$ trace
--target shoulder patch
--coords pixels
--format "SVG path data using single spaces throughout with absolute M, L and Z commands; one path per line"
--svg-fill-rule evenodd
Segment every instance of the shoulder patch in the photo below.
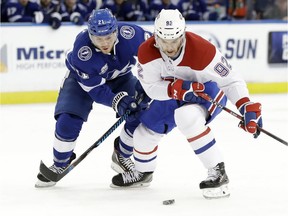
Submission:
M 124 26 L 126 25 L 122 26 L 120 29 L 120 32 L 121 36 L 125 38 L 126 39 L 131 39 L 133 38 L 135 34 L 135 30 L 134 28 L 130 26 Z
M 92 51 L 90 47 L 88 46 L 84 46 L 80 48 L 78 52 L 78 58 L 83 61 L 88 61 L 92 56 Z

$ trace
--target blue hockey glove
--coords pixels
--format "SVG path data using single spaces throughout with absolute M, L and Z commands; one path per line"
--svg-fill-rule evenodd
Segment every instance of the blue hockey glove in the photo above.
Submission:
M 240 127 L 246 131 L 253 134 L 254 138 L 256 138 L 260 135 L 260 131 L 257 128 L 257 126 L 262 127 L 263 126 L 261 112 L 261 104 L 259 103 L 254 103 L 249 100 L 250 99 L 246 97 L 237 101 L 236 105 L 239 111 L 243 116 L 243 123 L 242 120 L 239 124 L 239 128 Z
M 61 26 L 61 22 L 62 18 L 60 14 L 57 12 L 53 12 L 55 13 L 52 13 L 50 18 L 49 23 L 53 30 L 54 28 L 55 30 L 59 28 Z
M 130 112 L 130 116 L 131 115 L 136 112 L 140 110 L 140 108 L 137 103 L 135 99 L 127 94 L 126 92 L 121 92 L 117 93 L 112 102 L 112 108 L 116 111 L 119 116 L 123 116 L 128 110 Z
M 217 103 L 223 106 L 225 106 L 227 102 L 227 98 L 225 94 L 222 90 L 220 90 L 216 82 L 212 81 L 209 81 L 204 83 L 205 89 L 203 93 L 198 93 L 199 96 L 205 99 L 205 102 L 200 104 L 206 108 L 209 114 L 209 115 L 206 119 L 206 124 L 210 123 L 222 110 L 222 109 L 215 105 L 212 105 L 212 102 L 209 100 L 211 99 Z
M 186 102 L 197 103 L 199 103 L 200 104 L 205 102 L 205 100 L 197 95 L 197 93 L 202 92 L 205 90 L 205 86 L 201 83 L 189 81 L 185 81 L 180 79 L 177 79 L 177 80 L 169 84 L 168 89 L 168 96 L 174 99 L 178 100 L 182 100 Z

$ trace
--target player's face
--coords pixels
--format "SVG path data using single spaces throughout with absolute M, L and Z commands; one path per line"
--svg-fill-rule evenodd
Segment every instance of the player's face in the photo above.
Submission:
M 93 43 L 97 48 L 101 50 L 102 53 L 107 54 L 111 52 L 113 48 L 115 42 L 117 38 L 117 34 L 115 31 L 114 33 L 104 36 L 96 36 L 90 35 L 90 37 Z
M 157 43 L 160 47 L 163 52 L 169 57 L 172 57 L 170 58 L 177 56 L 183 43 L 183 37 L 182 37 L 175 39 L 162 39 L 158 37 L 157 39 Z

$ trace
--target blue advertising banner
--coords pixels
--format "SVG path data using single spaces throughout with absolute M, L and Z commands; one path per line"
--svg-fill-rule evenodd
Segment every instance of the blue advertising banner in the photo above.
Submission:
M 286 31 L 278 31 L 276 32 L 269 32 L 268 51 L 268 63 L 288 63 L 288 32 Z

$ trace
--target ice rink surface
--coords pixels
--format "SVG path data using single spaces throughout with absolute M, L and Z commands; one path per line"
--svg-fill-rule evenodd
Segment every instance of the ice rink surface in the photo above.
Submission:
M 199 186 L 200 181 L 207 177 L 207 171 L 202 165 L 180 132 L 176 129 L 162 139 L 158 153 L 158 164 L 150 187 L 138 189 L 110 189 L 111 178 L 116 174 L 110 167 L 111 156 L 113 149 L 113 141 L 120 131 L 122 125 L 99 146 L 90 153 L 79 165 L 52 188 L 46 189 L 36 189 L 34 186 L 41 159 L 49 166 L 52 164 L 52 144 L 55 122 L 53 118 L 54 104 L 35 104 L 31 105 L 1 105 L 1 140 L 0 216 L 16 215 L 43 216 L 91 216 L 123 216 L 127 215 L 144 216 L 253 216 L 288 216 L 288 147 L 262 133 L 257 140 L 237 127 L 239 120 L 224 111 L 210 124 L 215 136 L 219 147 L 225 158 L 226 170 L 230 179 L 231 198 L 212 200 L 205 200 L 202 196 Z M 288 98 L 287 94 L 275 95 L 251 95 L 252 101 L 260 101 L 264 107 L 262 112 L 265 129 L 287 141 L 288 137 Z M 83 127 L 75 151 L 78 156 L 93 144 L 116 120 L 114 112 L 103 106 L 95 105 L 87 123 Z M 162 205 L 162 200 L 175 199 L 175 204 L 168 206 Z M 227 107 L 235 111 L 235 107 L 227 103 Z

